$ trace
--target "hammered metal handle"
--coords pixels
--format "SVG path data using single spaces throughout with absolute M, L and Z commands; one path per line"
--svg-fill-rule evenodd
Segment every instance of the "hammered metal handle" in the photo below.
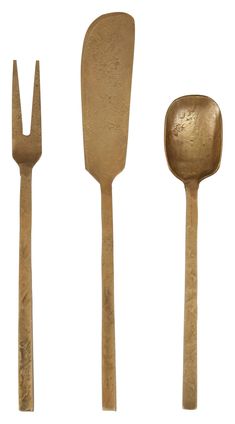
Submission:
M 184 358 L 183 381 L 183 407 L 186 409 L 195 409 L 197 406 L 197 223 L 198 219 L 197 202 L 198 182 L 193 181 L 185 184 L 186 194 L 186 253 L 185 276 L 185 302 L 184 325 Z
M 116 384 L 115 349 L 115 331 L 114 308 L 114 281 L 113 258 L 113 227 L 112 204 L 112 188 L 111 184 L 101 186 L 102 206 L 102 404 L 104 410 L 116 410 Z
M 22 164 L 20 167 L 21 178 L 20 201 L 20 241 L 19 264 L 19 344 L 18 348 L 19 360 L 19 409 L 23 411 L 33 411 L 34 407 L 33 366 L 33 334 L 32 311 L 32 283 L 31 260 L 31 215 L 32 211 L 31 198 L 31 190 L 32 168 Z

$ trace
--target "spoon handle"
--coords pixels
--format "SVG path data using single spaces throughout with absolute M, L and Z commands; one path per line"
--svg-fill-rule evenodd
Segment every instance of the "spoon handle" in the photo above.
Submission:
M 116 410 L 116 378 L 115 355 L 115 331 L 114 308 L 114 281 L 113 258 L 113 227 L 112 204 L 112 184 L 101 185 L 102 209 L 102 404 L 104 410 Z
M 23 411 L 33 411 L 34 407 L 33 380 L 33 351 L 32 306 L 32 284 L 31 261 L 31 190 L 32 168 L 22 164 L 20 167 L 21 180 L 20 197 L 20 241 L 19 264 L 19 327 L 18 340 L 19 394 L 19 409 Z
M 184 324 L 184 353 L 183 376 L 183 407 L 186 409 L 195 409 L 197 406 L 197 223 L 198 219 L 197 202 L 198 182 L 192 181 L 185 184 L 186 196 L 186 253 L 185 276 L 185 301 Z

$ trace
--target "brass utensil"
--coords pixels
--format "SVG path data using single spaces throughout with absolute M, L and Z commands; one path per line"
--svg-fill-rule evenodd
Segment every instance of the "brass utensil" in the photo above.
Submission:
M 104 410 L 116 410 L 116 405 L 115 340 L 114 313 L 113 247 L 112 190 L 112 182 L 116 175 L 122 171 L 125 165 L 128 131 L 129 110 L 134 44 L 134 20 L 130 15 L 123 13 L 110 13 L 100 17 L 93 22 L 87 31 L 84 42 L 82 58 L 81 75 L 82 104 L 85 160 L 86 168 L 101 185 L 102 213 L 102 402 Z
M 19 372 L 19 409 L 23 411 L 33 411 L 34 407 L 33 366 L 33 335 L 32 312 L 32 285 L 31 262 L 31 193 L 32 168 L 41 156 L 41 123 L 40 100 L 40 90 L 39 61 L 36 61 L 32 111 L 31 130 L 30 135 L 25 136 L 22 131 L 22 120 L 20 98 L 17 66 L 17 62 L 14 60 L 13 69 L 12 111 L 12 139 L 13 157 L 18 164 L 20 169 L 21 180 L 20 197 L 20 240 L 19 263 L 19 339 L 18 350 Z
M 197 218 L 197 195 L 199 183 L 205 178 L 213 174 L 218 170 L 221 158 L 222 144 L 222 120 L 220 110 L 217 104 L 210 97 L 195 95 L 191 95 L 178 98 L 171 104 L 167 112 L 165 122 L 165 149 L 169 167 L 173 174 L 184 183 L 186 192 L 186 256 L 185 279 L 185 304 L 184 327 L 184 356 L 183 379 L 183 407 L 186 409 L 195 409 L 197 406 Z

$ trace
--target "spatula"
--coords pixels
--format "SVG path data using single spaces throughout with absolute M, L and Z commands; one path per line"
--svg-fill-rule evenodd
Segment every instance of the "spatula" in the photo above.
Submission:
M 90 26 L 85 37 L 83 49 L 81 71 L 81 82 L 85 162 L 86 168 L 101 185 L 102 219 L 102 404 L 104 410 L 116 410 L 116 382 L 115 349 L 114 300 L 113 244 L 112 191 L 112 182 L 116 175 L 122 171 L 125 165 L 128 133 L 129 110 L 130 100 L 134 42 L 134 20 L 130 15 L 123 13 L 111 13 L 99 17 Z

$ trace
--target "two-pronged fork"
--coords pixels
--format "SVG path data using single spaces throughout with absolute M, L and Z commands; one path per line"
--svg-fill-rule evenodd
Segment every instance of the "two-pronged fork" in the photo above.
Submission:
M 22 120 L 20 98 L 17 66 L 17 62 L 14 60 L 13 71 L 12 110 L 12 121 L 13 157 L 18 164 L 20 169 L 21 180 L 20 197 L 20 240 L 19 263 L 19 342 L 18 346 L 19 376 L 19 409 L 25 411 L 33 411 L 34 407 L 33 362 L 33 340 L 32 307 L 32 284 L 31 261 L 31 192 L 32 168 L 41 156 L 41 121 L 40 98 L 40 88 L 39 61 L 36 61 L 32 112 L 31 127 L 31 131 L 29 135 L 25 136 L 22 131 Z

